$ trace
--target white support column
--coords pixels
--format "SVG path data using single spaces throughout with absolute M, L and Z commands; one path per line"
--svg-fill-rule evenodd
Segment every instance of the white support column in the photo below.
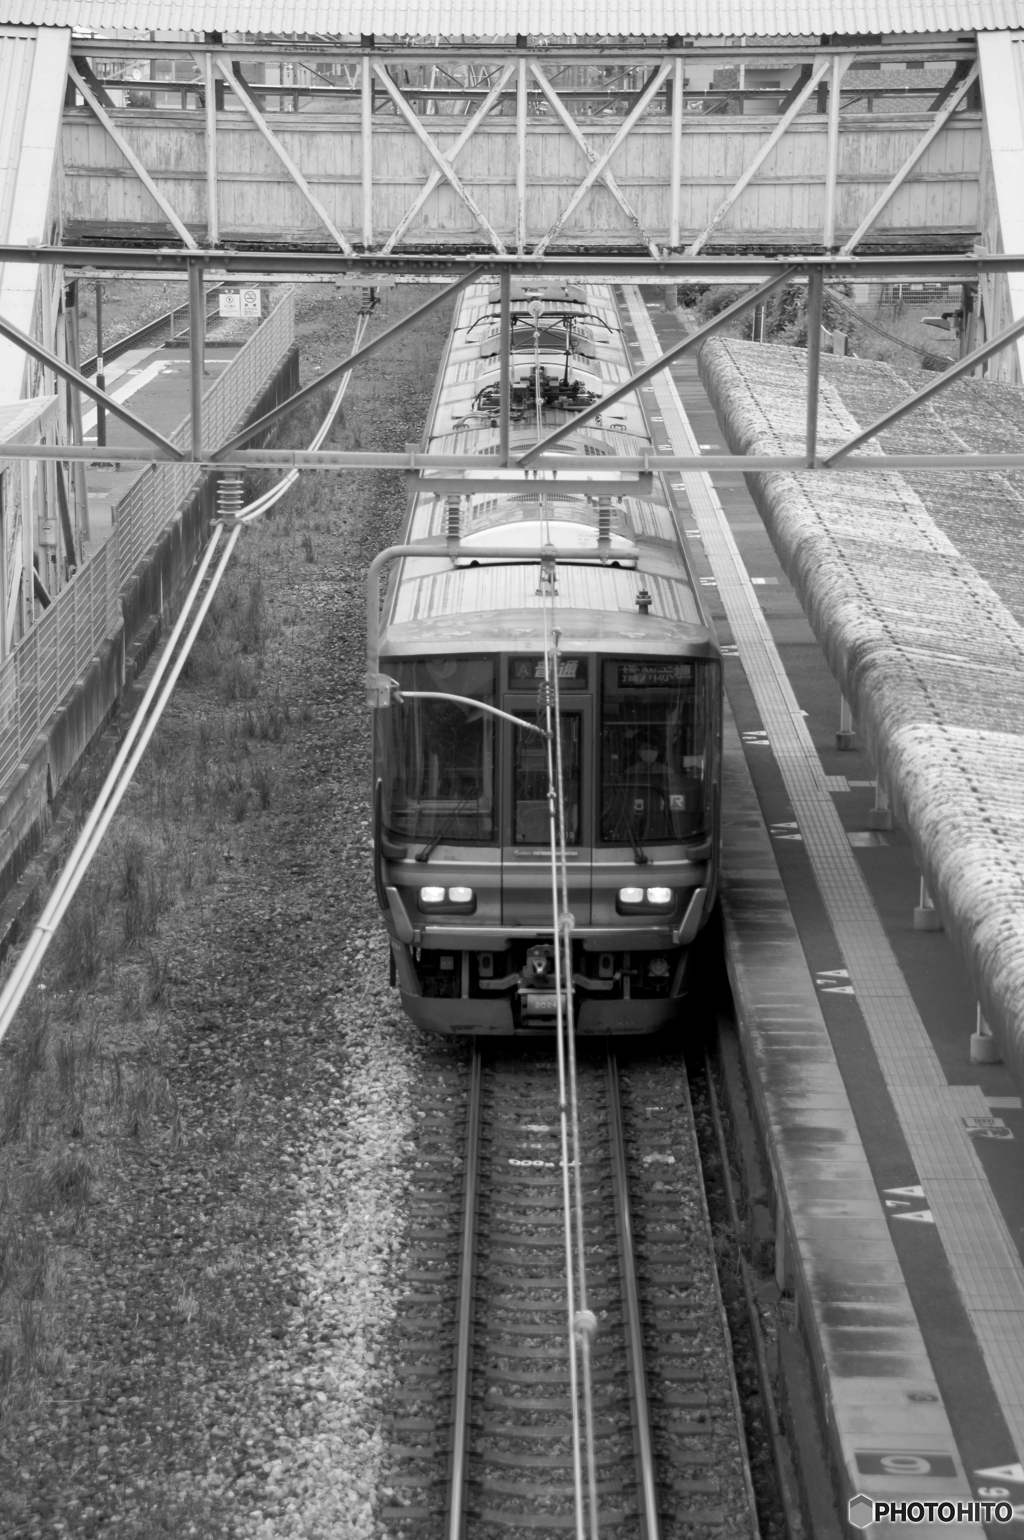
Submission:
M 835 233 L 841 97 L 841 82 L 851 61 L 850 56 L 835 56 L 832 61 L 829 96 L 828 131 L 825 196 L 822 244 L 826 251 L 831 250 L 835 242 Z
M 941 916 L 935 907 L 923 876 L 920 881 L 919 903 L 914 911 L 913 922 L 915 930 L 924 931 L 938 931 L 943 929 Z
M 681 149 L 684 85 L 683 59 L 678 58 L 674 61 L 671 127 L 672 140 L 670 163 L 670 213 L 669 245 L 672 250 L 678 249 L 680 239 L 681 174 Z
M 219 243 L 219 225 L 217 181 L 216 116 L 216 88 L 213 55 L 207 52 L 204 56 L 205 92 L 206 155 L 208 244 L 212 246 Z
M 855 747 L 855 741 L 856 731 L 851 709 L 845 697 L 841 694 L 840 701 L 840 725 L 836 737 L 836 749 L 842 751 L 849 751 Z
M 373 90 L 369 56 L 364 54 L 361 60 L 361 141 L 362 163 L 362 239 L 365 250 L 371 249 L 373 242 L 372 194 L 373 190 L 372 165 L 372 120 Z
M 528 104 L 527 91 L 527 59 L 521 58 L 518 65 L 517 96 L 517 162 L 516 185 L 516 246 L 519 254 L 524 254 L 526 247 L 526 149 Z
M 888 787 L 881 773 L 877 772 L 875 783 L 875 805 L 868 813 L 868 828 L 878 830 L 891 830 L 893 826 Z
M 977 1006 L 976 1028 L 970 1039 L 970 1063 L 975 1064 L 991 1064 L 1003 1062 L 998 1045 L 984 1016 L 980 1004 Z

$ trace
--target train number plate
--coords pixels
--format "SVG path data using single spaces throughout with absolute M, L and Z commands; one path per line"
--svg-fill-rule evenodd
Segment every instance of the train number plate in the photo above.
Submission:
M 558 992 L 548 992 L 533 991 L 522 994 L 521 998 L 524 1011 L 529 1014 L 537 1014 L 552 1015 L 557 1013 Z

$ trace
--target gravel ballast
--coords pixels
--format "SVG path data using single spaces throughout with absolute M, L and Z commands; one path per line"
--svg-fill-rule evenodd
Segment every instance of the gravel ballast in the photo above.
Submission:
M 308 477 L 264 526 L 247 532 L 191 665 L 34 992 L 3 1046 L 0 1076 L 0 1531 L 7 1537 L 325 1537 L 382 1535 L 379 1487 L 386 1440 L 382 1419 L 389 1382 L 421 1105 L 432 1077 L 464 1074 L 464 1049 L 423 1037 L 403 1016 L 389 987 L 387 949 L 373 894 L 370 865 L 369 716 L 362 701 L 365 571 L 372 554 L 397 534 L 405 497 L 397 476 Z M 396 449 L 419 437 L 448 323 L 443 311 L 373 359 L 356 378 L 331 444 Z M 318 287 L 299 291 L 299 331 L 304 379 L 349 349 L 356 301 Z M 421 302 L 420 288 L 393 291 L 390 319 Z M 317 422 L 310 413 L 281 442 L 307 443 Z M 87 771 L 71 794 L 87 804 Z

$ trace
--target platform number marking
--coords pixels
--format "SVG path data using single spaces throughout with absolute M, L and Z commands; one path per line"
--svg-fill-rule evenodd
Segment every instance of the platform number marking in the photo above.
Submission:
M 726 644 L 721 646 L 720 650 L 724 657 L 737 657 L 741 654 L 738 644 Z
M 915 1208 L 910 1205 L 915 1200 L 921 1203 L 925 1198 L 924 1188 L 919 1184 L 897 1188 L 884 1190 L 883 1199 L 890 1218 L 919 1223 L 934 1224 L 934 1217 L 928 1206 Z
M 844 969 L 819 971 L 815 976 L 815 982 L 819 992 L 832 994 L 849 995 L 854 995 L 856 991 L 849 981 L 850 977 L 848 970 Z
M 714 577 L 700 577 L 700 585 L 704 587 L 710 588 L 718 586 L 718 580 Z
M 741 735 L 742 740 L 745 744 L 760 746 L 770 746 L 768 734 L 765 729 L 744 731 Z
M 856 1467 L 861 1474 L 919 1479 L 953 1477 L 957 1474 L 955 1462 L 950 1454 L 943 1452 L 915 1452 L 900 1450 L 884 1451 L 855 1451 Z
M 1012 1494 L 1010 1487 L 1001 1483 L 1011 1483 L 1024 1486 L 1024 1467 L 1020 1462 L 1003 1466 L 977 1469 L 973 1473 L 975 1478 L 980 1478 L 985 1481 L 1000 1483 L 996 1485 L 979 1485 L 976 1490 L 976 1496 L 983 1500 L 1004 1500 L 1020 1494 Z M 1024 1503 L 1013 1503 L 1013 1521 L 1024 1524 Z
M 962 1116 L 960 1120 L 963 1127 L 968 1136 L 972 1138 L 978 1138 L 1010 1140 L 1014 1137 L 1012 1132 L 1003 1119 L 989 1116 Z
M 802 842 L 802 835 L 799 831 L 799 825 L 795 822 L 778 822 L 771 824 L 770 829 L 771 836 L 776 839 Z

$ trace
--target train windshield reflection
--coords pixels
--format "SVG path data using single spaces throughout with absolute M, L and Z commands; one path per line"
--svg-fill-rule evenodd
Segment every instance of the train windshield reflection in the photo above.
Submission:
M 389 832 L 406 839 L 448 839 L 455 842 L 484 842 L 495 840 L 494 752 L 494 718 L 468 704 L 445 700 L 410 700 L 379 714 L 385 721 L 383 818 Z M 386 667 L 404 689 L 446 692 L 495 705 L 496 661 L 478 657 L 432 657 L 410 660 L 389 660 Z
M 601 774 L 602 778 L 601 837 L 604 842 L 642 844 L 662 840 L 676 840 L 701 834 L 710 827 L 710 756 L 714 750 L 716 664 L 699 661 L 621 659 L 602 662 Z

